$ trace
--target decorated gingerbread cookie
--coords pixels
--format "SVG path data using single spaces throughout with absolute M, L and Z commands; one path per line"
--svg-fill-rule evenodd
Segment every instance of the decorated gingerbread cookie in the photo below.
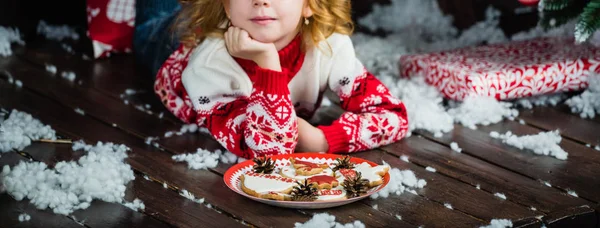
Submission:
M 331 189 L 322 189 L 318 191 L 319 193 L 319 197 L 318 195 L 317 201 L 323 201 L 338 200 L 342 200 L 347 198 L 346 193 L 343 187 L 339 186 Z
M 330 176 L 334 176 L 334 174 L 332 170 L 328 168 L 324 169 L 319 173 L 317 173 L 310 175 L 301 175 L 306 173 L 299 174 L 297 173 L 297 169 L 291 166 L 281 167 L 280 173 L 282 176 L 299 180 L 303 180 L 311 177 L 325 175 Z
M 249 171 L 251 172 L 246 173 L 241 176 L 241 187 L 244 192 L 248 194 L 253 196 L 267 199 L 282 200 L 290 200 L 288 195 L 292 190 L 296 184 L 296 180 L 289 178 L 283 177 L 279 175 L 275 174 L 268 174 L 256 173 Z
M 337 187 L 339 184 L 338 180 L 333 176 L 329 175 L 319 175 L 308 178 L 307 177 L 308 182 L 317 186 L 318 186 L 318 189 L 331 189 Z
M 305 176 L 310 176 L 314 175 L 319 174 L 330 167 L 326 164 L 319 164 L 306 161 L 298 160 L 291 158 L 290 161 L 295 170 L 296 175 Z
M 346 179 L 353 178 L 358 174 L 356 173 L 361 173 L 362 179 L 365 179 L 369 181 L 369 187 L 373 187 L 381 185 L 383 182 L 383 176 L 385 176 L 389 170 L 389 165 L 380 165 L 372 167 L 372 166 L 365 162 L 357 165 L 352 169 L 341 169 L 336 172 L 336 177 L 340 183 Z

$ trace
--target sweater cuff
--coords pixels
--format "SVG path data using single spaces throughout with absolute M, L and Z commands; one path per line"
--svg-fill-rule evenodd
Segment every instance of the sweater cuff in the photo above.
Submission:
M 317 126 L 324 134 L 329 146 L 327 153 L 347 153 L 349 149 L 349 138 L 342 126 L 334 123 L 330 126 Z
M 289 94 L 288 82 L 288 78 L 285 70 L 281 72 L 271 70 L 267 69 L 259 68 L 255 70 L 257 79 L 254 84 L 254 87 L 260 89 L 260 90 L 270 94 Z

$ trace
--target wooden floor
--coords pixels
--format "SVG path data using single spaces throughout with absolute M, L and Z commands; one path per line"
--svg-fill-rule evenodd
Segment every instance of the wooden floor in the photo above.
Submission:
M 145 203 L 146 211 L 136 212 L 118 204 L 94 202 L 89 209 L 74 212 L 72 218 L 37 210 L 25 201 L 16 201 L 6 194 L 0 194 L 0 219 L 5 227 L 161 227 L 293 227 L 294 223 L 308 221 L 314 213 L 326 212 L 336 216 L 338 222 L 347 223 L 360 219 L 367 227 L 474 227 L 487 224 L 493 219 L 511 219 L 517 227 L 600 227 L 600 152 L 586 146 L 600 144 L 600 118 L 587 120 L 570 113 L 563 107 L 522 110 L 517 121 L 506 121 L 474 130 L 457 125 L 453 131 L 438 139 L 421 130 L 411 137 L 380 149 L 356 154 L 356 156 L 375 161 L 385 161 L 395 168 L 413 170 L 419 178 L 427 179 L 428 184 L 416 194 L 409 193 L 378 200 L 368 199 L 344 206 L 325 210 L 297 210 L 278 208 L 254 202 L 228 189 L 223 182 L 223 175 L 230 165 L 220 164 L 217 168 L 201 171 L 189 170 L 186 164 L 176 163 L 171 159 L 172 155 L 195 151 L 197 147 L 212 150 L 220 148 L 218 143 L 208 135 L 200 133 L 163 138 L 165 132 L 179 130 L 181 123 L 166 111 L 151 91 L 153 79 L 146 74 L 136 71 L 131 56 L 118 56 L 105 60 L 95 61 L 83 60 L 81 56 L 66 54 L 57 43 L 46 42 L 14 48 L 15 55 L 0 59 L 0 108 L 24 110 L 52 127 L 62 136 L 73 139 L 83 139 L 87 142 L 106 141 L 125 144 L 132 149 L 127 160 L 135 172 L 137 178 L 128 185 L 127 200 L 138 198 Z M 547 156 L 539 156 L 507 146 L 489 136 L 490 131 L 505 132 L 509 130 L 517 134 L 531 134 L 560 128 L 563 138 L 561 146 L 570 154 L 568 160 L 563 161 Z M 82 152 L 72 152 L 69 145 L 35 143 L 21 153 L 5 153 L 0 158 L 0 165 L 13 165 L 29 157 L 52 165 L 59 161 L 72 160 L 82 156 Z M 56 65 L 58 72 L 73 71 L 78 76 L 74 83 L 45 71 L 45 64 Z M 319 112 L 324 122 L 331 121 L 340 113 L 338 107 L 329 107 Z M 177 194 L 184 189 L 205 200 L 205 204 L 197 204 Z M 127 88 L 145 91 L 126 98 L 130 104 L 125 104 L 121 96 Z M 159 136 L 159 148 L 145 144 L 145 138 Z M 23 212 L 31 215 L 30 222 L 18 223 L 18 215 Z M 8 75 L 23 82 L 22 89 L 8 83 Z M 464 153 L 452 152 L 450 142 L 457 142 Z M 135 106 L 149 104 L 152 113 L 139 111 Z M 409 156 L 410 164 L 399 160 L 400 155 Z M 74 112 L 77 107 L 85 111 L 85 116 Z M 438 172 L 427 172 L 425 167 L 434 167 Z M 496 193 L 505 194 L 506 200 L 496 197 Z M 578 197 L 567 194 L 568 190 L 576 192 Z M 518 119 L 523 119 L 527 124 L 520 125 Z M 446 208 L 444 204 L 451 204 L 453 209 Z M 165 118 L 158 117 L 161 112 Z

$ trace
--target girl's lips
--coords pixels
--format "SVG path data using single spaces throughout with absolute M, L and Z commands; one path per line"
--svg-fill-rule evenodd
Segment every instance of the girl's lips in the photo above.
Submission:
M 275 18 L 269 17 L 254 17 L 256 18 L 252 18 L 251 21 L 257 24 L 262 25 L 266 25 L 276 20 Z

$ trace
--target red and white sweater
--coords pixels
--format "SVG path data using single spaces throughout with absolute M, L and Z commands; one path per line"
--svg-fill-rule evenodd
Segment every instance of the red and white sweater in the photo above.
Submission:
M 402 102 L 390 94 L 389 90 L 365 68 L 356 57 L 350 37 L 346 35 L 334 34 L 320 44 L 321 48 L 314 47 L 303 52 L 301 46 L 301 35 L 279 52 L 282 73 L 261 68 L 251 61 L 232 57 L 227 50 L 223 39 L 215 38 L 208 38 L 192 51 L 182 46 L 170 56 L 159 71 L 155 85 L 155 91 L 169 110 L 184 122 L 195 123 L 202 127 L 206 127 L 224 147 L 239 156 L 246 158 L 268 155 L 293 153 L 297 143 L 298 133 L 297 116 L 309 118 L 320 105 L 322 96 L 326 89 L 330 89 L 339 96 L 342 108 L 347 112 L 329 126 L 318 126 L 323 132 L 329 145 L 329 153 L 347 153 L 371 149 L 397 141 L 406 135 L 408 127 L 407 113 Z

